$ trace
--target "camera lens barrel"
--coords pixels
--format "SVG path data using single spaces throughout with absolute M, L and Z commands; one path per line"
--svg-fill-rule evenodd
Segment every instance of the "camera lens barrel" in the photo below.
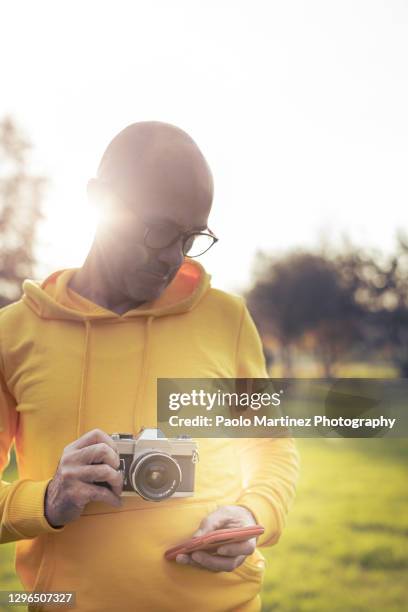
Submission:
M 180 467 L 176 460 L 166 453 L 154 451 L 149 451 L 136 457 L 130 467 L 129 474 L 130 481 L 135 491 L 143 498 L 150 501 L 161 501 L 171 496 L 176 491 L 180 484 L 182 476 Z

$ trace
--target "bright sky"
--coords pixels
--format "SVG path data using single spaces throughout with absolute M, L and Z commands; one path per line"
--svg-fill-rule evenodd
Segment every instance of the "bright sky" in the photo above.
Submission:
M 256 249 L 279 250 L 297 246 L 313 247 L 322 238 L 334 245 L 346 231 L 357 243 L 388 250 L 393 247 L 396 227 L 408 228 L 407 208 L 408 196 L 408 2 L 403 0 L 302 1 L 212 0 L 109 0 L 103 1 L 3 0 L 0 18 L 1 96 L 0 116 L 11 112 L 35 145 L 35 166 L 52 179 L 46 202 L 47 219 L 42 228 L 38 277 L 62 267 L 80 266 L 92 241 L 92 222 L 85 195 L 86 182 L 94 173 L 104 149 L 113 136 L 130 122 L 153 119 L 171 122 L 188 131 L 203 150 L 214 172 L 216 192 L 210 226 L 221 240 L 202 261 L 213 277 L 213 284 L 227 290 L 237 291 L 249 282 L 252 259 Z

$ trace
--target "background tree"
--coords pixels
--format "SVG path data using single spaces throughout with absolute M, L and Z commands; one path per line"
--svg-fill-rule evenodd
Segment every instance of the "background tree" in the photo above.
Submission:
M 358 323 L 362 310 L 356 302 L 350 285 L 343 283 L 335 263 L 323 255 L 319 255 L 302 252 L 296 252 L 279 258 L 259 253 L 255 271 L 255 284 L 246 296 L 249 307 L 264 337 L 274 337 L 278 342 L 280 357 L 284 366 L 286 376 L 292 375 L 292 350 L 308 337 L 308 346 L 323 365 L 325 376 L 331 376 L 334 363 L 347 351 L 358 336 Z
M 34 251 L 37 224 L 42 217 L 41 208 L 45 178 L 29 174 L 28 161 L 31 146 L 23 136 L 11 118 L 6 117 L 0 123 L 0 307 L 19 298 L 21 294 L 21 285 L 23 280 L 32 275 L 35 260 Z
M 356 301 L 365 312 L 364 324 L 365 349 L 373 353 L 385 350 L 388 357 L 397 368 L 401 376 L 408 377 L 408 240 L 401 231 L 397 236 L 397 244 L 396 253 L 387 259 L 354 249 L 350 249 L 337 258 L 336 263 L 343 280 L 353 293 Z

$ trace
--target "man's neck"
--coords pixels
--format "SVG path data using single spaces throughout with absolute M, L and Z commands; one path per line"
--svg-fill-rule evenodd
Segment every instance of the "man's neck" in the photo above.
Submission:
M 135 302 L 130 300 L 119 295 L 113 295 L 98 269 L 94 264 L 90 253 L 83 266 L 74 272 L 68 284 L 69 288 L 73 290 L 83 297 L 100 306 L 121 315 L 128 311 L 136 308 L 146 302 L 143 301 Z

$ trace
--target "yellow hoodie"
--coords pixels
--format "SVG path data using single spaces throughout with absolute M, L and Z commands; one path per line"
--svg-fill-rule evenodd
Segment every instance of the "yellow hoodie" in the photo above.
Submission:
M 190 498 L 171 498 L 155 504 L 137 496 L 125 497 L 121 509 L 98 502 L 89 503 L 80 518 L 57 530 L 49 525 L 44 515 L 44 494 L 65 446 L 96 426 L 107 432 L 139 432 L 142 427 L 156 427 L 156 378 L 267 377 L 260 338 L 242 298 L 210 287 L 210 277 L 196 261 L 186 258 L 176 277 L 157 300 L 120 315 L 90 302 L 66 286 L 75 269 L 57 271 L 42 282 L 25 280 L 22 299 L 0 310 L 0 473 L 8 462 L 11 445 L 15 442 L 20 481 L 9 483 L 2 481 L 0 492 L 1 542 L 16 541 L 16 569 L 27 591 L 75 591 L 79 612 L 173 611 L 218 612 L 229 610 L 254 611 L 260 609 L 260 591 L 264 570 L 264 557 L 258 549 L 234 571 L 216 573 L 164 560 L 164 550 L 191 536 L 205 516 L 223 504 L 239 504 L 248 507 L 266 531 L 258 541 L 258 547 L 277 543 L 294 496 L 298 469 L 298 455 L 292 439 L 200 439 L 194 496 Z

